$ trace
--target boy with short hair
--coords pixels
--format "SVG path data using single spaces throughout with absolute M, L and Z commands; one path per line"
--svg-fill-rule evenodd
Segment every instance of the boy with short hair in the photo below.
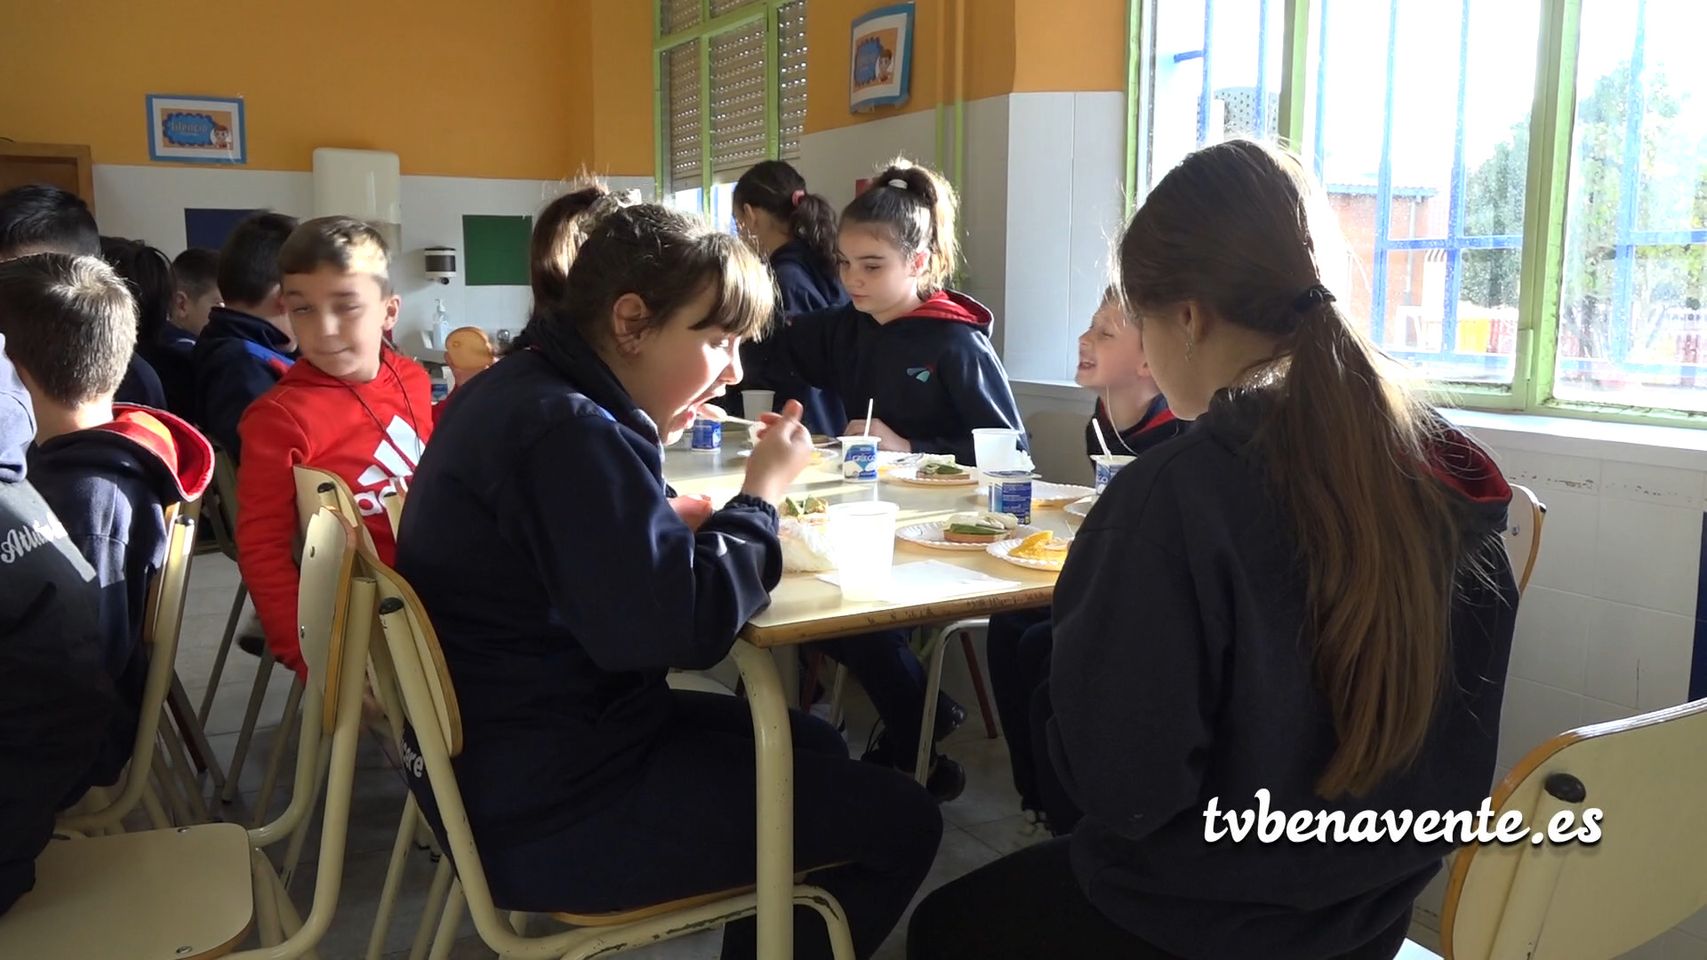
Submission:
M 433 424 L 429 377 L 418 364 L 391 351 L 384 336 L 396 324 L 400 303 L 389 280 L 389 254 L 382 236 L 370 225 L 354 218 L 333 216 L 306 221 L 293 231 L 279 252 L 280 298 L 300 352 L 298 362 L 246 412 L 239 427 L 244 451 L 238 473 L 239 514 L 237 536 L 239 564 L 275 658 L 303 676 L 306 672 L 295 634 L 298 573 L 291 554 L 297 531 L 293 466 L 312 466 L 338 475 L 351 490 L 381 560 L 392 563 L 396 545 L 381 497 L 406 487 Z
M 181 252 L 172 261 L 172 271 L 176 287 L 171 308 L 171 322 L 186 336 L 191 346 L 210 320 L 210 311 L 223 303 L 222 294 L 218 286 L 219 252 L 208 248 L 192 247 Z
M 56 811 L 75 800 L 104 738 L 116 698 L 106 670 L 94 612 L 99 598 L 94 572 L 68 539 L 63 526 L 27 478 L 26 452 L 36 430 L 30 399 L 7 358 L 5 336 L 0 333 L 0 572 L 0 716 L 0 915 L 34 885 L 34 861 L 51 838 Z
M 59 188 L 43 184 L 31 184 L 17 187 L 0 194 L 0 261 L 46 252 L 101 257 L 102 243 L 95 220 L 86 203 L 76 195 Z M 164 388 L 156 370 L 132 346 L 116 397 L 119 401 L 159 408 L 167 406 Z
M 35 441 L 27 453 L 30 478 L 94 571 L 100 590 L 97 611 L 106 667 L 122 699 L 86 786 L 115 783 L 131 753 L 146 672 L 141 632 L 149 586 L 164 564 L 168 533 L 164 516 L 165 505 L 199 498 L 211 477 L 213 456 L 208 442 L 184 421 L 164 411 L 114 402 L 114 393 L 124 372 L 137 325 L 135 305 L 124 282 L 100 259 L 45 253 L 0 263 L 0 331 L 7 339 L 7 352 L 31 398 L 36 420 Z
M 240 222 L 219 252 L 217 282 L 225 304 L 210 309 L 209 318 L 193 350 L 196 423 L 234 460 L 241 461 L 239 422 L 252 402 L 274 386 L 294 362 L 295 341 L 279 297 L 279 251 L 298 223 L 293 217 L 271 212 L 259 212 Z

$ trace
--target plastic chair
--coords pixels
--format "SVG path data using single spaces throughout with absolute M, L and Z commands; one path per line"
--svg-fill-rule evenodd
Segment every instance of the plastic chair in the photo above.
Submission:
M 592 916 L 563 913 L 552 915 L 573 928 L 539 937 L 528 937 L 519 929 L 520 914 L 507 920 L 493 902 L 450 760 L 461 750 L 461 720 L 454 692 L 435 633 L 417 596 L 402 578 L 367 553 L 362 557 L 378 586 L 379 614 L 384 643 L 373 645 L 372 666 L 385 700 L 396 696 L 414 730 L 430 786 L 442 816 L 457 879 L 451 882 L 448 902 L 439 921 L 435 956 L 448 949 L 465 905 L 483 942 L 506 958 L 584 958 L 609 954 L 719 926 L 755 913 L 757 899 L 751 888 L 714 893 L 662 904 L 645 905 L 625 912 Z M 794 904 L 814 909 L 826 920 L 835 957 L 849 960 L 854 956 L 850 933 L 839 904 L 824 890 L 799 884 L 794 889 Z
M 149 661 L 132 752 L 118 795 L 98 800 L 91 798 L 78 805 L 84 808 L 58 817 L 56 826 L 62 831 L 88 833 L 122 827 L 122 820 L 144 801 L 156 828 L 172 825 L 148 781 L 155 768 L 156 751 L 167 695 L 174 676 L 174 665 L 195 542 L 197 505 L 176 503 L 166 506 L 167 542 L 165 561 L 149 586 L 142 635 Z M 162 789 L 171 789 L 173 784 L 163 782 Z
M 1702 864 L 1707 861 L 1707 826 L 1698 812 L 1707 808 L 1707 768 L 1700 763 L 1700 746 L 1707 738 L 1707 699 L 1564 733 L 1531 751 L 1493 792 L 1493 808 L 1524 813 L 1526 830 L 1546 829 L 1550 818 L 1564 810 L 1573 814 L 1573 830 L 1582 826 L 1585 809 L 1602 810 L 1605 828 L 1598 843 L 1473 845 L 1460 850 L 1453 864 L 1442 920 L 1442 945 L 1450 960 L 1612 960 L 1669 929 L 1707 905 L 1707 885 L 1702 882 Z M 1439 958 L 1412 942 L 1400 957 Z
M 0 919 L 0 957 L 79 957 L 191 958 L 225 956 L 256 926 L 262 947 L 233 955 L 244 960 L 284 960 L 311 955 L 329 927 L 339 899 L 361 714 L 363 675 L 373 624 L 373 581 L 355 579 L 355 532 L 328 509 L 312 519 L 305 543 L 299 611 L 301 647 L 313 668 L 304 698 L 296 796 L 279 820 L 252 831 L 224 823 L 52 842 L 37 860 L 38 884 Z M 283 882 L 259 849 L 293 833 L 308 810 L 323 743 L 330 743 L 324 820 L 313 903 L 306 920 L 297 913 Z
M 1526 589 L 1539 553 L 1542 532 L 1547 508 L 1530 488 L 1512 483 L 1513 497 L 1508 512 L 1508 523 L 1502 534 L 1520 594 Z

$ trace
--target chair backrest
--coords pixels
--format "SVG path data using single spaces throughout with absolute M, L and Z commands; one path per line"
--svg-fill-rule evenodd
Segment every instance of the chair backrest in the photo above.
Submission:
M 401 576 L 364 551 L 363 563 L 377 584 L 379 618 L 384 642 L 373 644 L 371 666 L 382 683 L 397 685 L 406 717 L 414 731 L 420 758 L 448 841 L 445 850 L 451 856 L 471 914 L 484 941 L 496 949 L 521 942 L 498 913 L 493 902 L 450 759 L 462 749 L 460 715 L 436 634 L 418 596 Z
M 1521 594 L 1526 589 L 1540 550 L 1546 507 L 1531 489 L 1522 485 L 1512 484 L 1513 496 L 1508 512 L 1508 523 L 1502 535 L 1510 560 L 1512 571 Z
M 365 675 L 374 621 L 374 583 L 359 574 L 357 528 L 330 507 L 312 513 L 304 530 L 298 597 L 299 642 L 305 662 L 310 665 L 300 716 L 299 742 L 291 801 L 277 820 L 249 831 L 250 843 L 260 848 L 291 834 L 320 801 L 321 752 L 329 740 L 330 756 L 326 769 L 320 846 L 312 906 L 300 929 L 282 945 L 254 955 L 271 957 L 300 956 L 324 937 L 337 907 L 342 883 L 356 750 L 359 744 Z
M 168 504 L 164 510 L 167 539 L 164 562 L 150 582 L 141 633 L 148 660 L 135 740 L 120 792 L 104 807 L 59 819 L 60 828 L 82 832 L 116 825 L 139 804 L 150 776 L 161 715 L 171 688 L 192 559 L 194 555 L 199 502 Z
M 1642 715 L 1565 732 L 1530 752 L 1495 790 L 1492 805 L 1498 812 L 1521 811 L 1527 830 L 1547 830 L 1549 819 L 1566 809 L 1574 814 L 1573 831 L 1584 826 L 1584 810 L 1602 810 L 1605 825 L 1597 843 L 1554 843 L 1475 844 L 1460 851 L 1453 865 L 1443 919 L 1442 942 L 1452 960 L 1503 960 L 1507 958 L 1610 960 L 1662 933 L 1707 905 L 1702 866 L 1707 861 L 1707 764 L 1701 763 L 1701 744 L 1707 741 L 1706 699 Z
M 212 484 L 212 501 L 215 509 L 205 511 L 205 519 L 208 523 L 221 552 L 235 561 L 237 556 L 235 538 L 238 506 L 236 466 L 233 460 L 222 450 L 216 448 Z
M 381 502 L 387 514 L 393 536 L 395 540 L 399 532 L 407 489 L 403 488 L 388 490 L 381 495 Z
M 293 466 L 299 531 L 305 530 L 309 520 L 321 506 L 330 506 L 339 511 L 346 520 L 356 527 L 362 542 L 371 546 L 371 536 L 368 532 L 351 490 L 342 478 L 333 473 L 308 465 Z M 329 492 L 321 489 L 329 484 L 332 488 Z

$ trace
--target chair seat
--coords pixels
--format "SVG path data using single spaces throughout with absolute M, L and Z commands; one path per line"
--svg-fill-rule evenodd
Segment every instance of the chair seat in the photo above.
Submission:
M 1393 960 L 1442 960 L 1440 955 L 1418 944 L 1414 941 L 1407 939 Z
M 247 830 L 236 824 L 212 824 L 72 840 L 53 840 L 36 860 L 36 886 L 0 918 L 0 957 L 51 960 L 121 957 L 131 960 L 193 960 L 228 955 L 250 930 L 253 918 L 253 878 Z
M 578 927 L 605 927 L 638 922 L 668 913 L 689 910 L 725 899 L 731 899 L 753 893 L 756 887 L 748 885 L 721 891 L 690 896 L 671 901 L 616 912 L 589 914 L 555 912 L 550 915 L 559 922 Z M 844 866 L 851 861 L 839 861 L 798 873 L 794 877 L 797 886 L 806 882 L 812 873 Z

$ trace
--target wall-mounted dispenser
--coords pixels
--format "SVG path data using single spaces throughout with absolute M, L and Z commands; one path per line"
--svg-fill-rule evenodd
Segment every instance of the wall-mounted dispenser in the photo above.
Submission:
M 457 272 L 456 249 L 451 247 L 427 247 L 423 252 L 423 261 L 424 273 L 427 279 L 447 285 Z

